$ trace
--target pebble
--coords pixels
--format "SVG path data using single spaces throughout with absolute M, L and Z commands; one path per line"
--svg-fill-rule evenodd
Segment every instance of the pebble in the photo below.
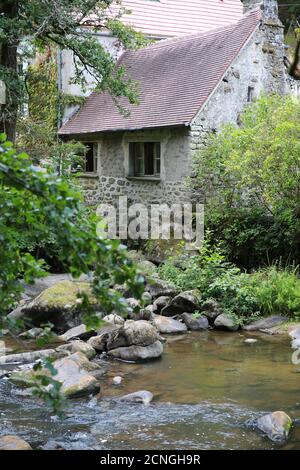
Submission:
M 113 378 L 113 384 L 116 385 L 120 385 L 122 382 L 123 378 L 121 376 L 117 376 Z

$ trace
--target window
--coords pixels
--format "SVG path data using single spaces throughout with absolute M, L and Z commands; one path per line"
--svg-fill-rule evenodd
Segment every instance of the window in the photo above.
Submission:
M 252 102 L 254 98 L 254 87 L 249 86 L 248 89 L 247 100 L 248 102 Z
M 94 172 L 96 173 L 98 169 L 98 144 L 96 143 L 84 143 L 85 147 L 86 147 L 85 160 L 85 171 L 88 172 Z
M 161 146 L 159 142 L 129 142 L 129 160 L 130 176 L 145 177 L 160 177 L 160 162 Z

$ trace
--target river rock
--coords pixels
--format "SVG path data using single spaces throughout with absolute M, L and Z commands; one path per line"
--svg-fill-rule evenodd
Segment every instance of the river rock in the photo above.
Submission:
M 53 379 L 62 382 L 61 393 L 68 398 L 77 398 L 92 394 L 96 394 L 100 392 L 100 385 L 96 378 L 89 374 L 83 366 L 84 361 L 82 357 L 78 360 L 75 360 L 70 356 L 54 362 L 53 366 L 57 370 L 57 374 L 53 376 Z
M 163 352 L 163 344 L 158 340 L 152 344 L 148 346 L 137 346 L 121 347 L 108 351 L 108 356 L 114 358 L 126 361 L 135 362 L 141 361 L 145 361 L 159 358 Z
M 29 339 L 36 339 L 42 336 L 44 332 L 45 331 L 41 328 L 36 327 L 31 329 L 30 329 L 20 334 L 19 335 L 20 338 Z
M 142 297 L 142 301 L 144 306 L 150 305 L 151 304 L 153 299 L 152 298 L 151 294 L 149 292 L 145 291 L 144 293 L 143 291 Z
M 277 411 L 270 414 L 264 416 L 256 420 L 256 425 L 259 430 L 266 434 L 269 439 L 275 442 L 279 443 L 283 442 L 288 438 L 292 425 L 292 420 L 285 412 L 281 411 Z
M 66 342 L 76 338 L 84 340 L 88 340 L 91 337 L 97 334 L 95 330 L 88 330 L 85 324 L 81 324 L 77 326 L 68 330 L 63 334 L 57 337 L 58 340 Z
M 148 322 L 144 320 L 135 321 L 131 320 L 127 320 L 121 328 L 111 334 L 107 342 L 107 349 L 109 350 L 132 345 L 141 346 L 148 346 L 153 344 L 158 338 L 157 332 L 155 328 Z
M 90 284 L 86 282 L 62 281 L 45 290 L 30 302 L 26 304 L 22 307 L 22 315 L 28 319 L 34 326 L 38 326 L 49 321 L 54 325 L 57 330 L 66 330 L 78 325 L 82 313 L 81 306 L 81 299 L 78 298 L 78 294 L 85 291 L 89 297 L 90 303 L 96 308 L 97 303 L 95 298 L 92 296 Z M 12 314 L 8 315 L 11 319 Z
M 168 305 L 171 300 L 171 297 L 167 296 L 160 296 L 154 301 L 153 305 L 154 309 L 154 313 L 159 314 L 160 314 L 162 309 Z
M 152 322 L 159 332 L 163 334 L 178 334 L 185 333 L 187 332 L 187 328 L 185 324 L 177 320 L 159 315 L 155 315 L 155 316 Z
M 208 319 L 204 316 L 195 316 L 194 314 L 186 313 L 186 312 L 181 315 L 181 317 L 189 330 L 196 331 L 205 330 L 209 328 L 209 324 Z
M 151 392 L 142 390 L 143 391 L 139 391 L 132 393 L 128 394 L 119 398 L 120 401 L 122 401 L 130 403 L 139 403 L 147 405 L 148 404 L 153 400 L 153 395 Z
M 236 324 L 229 316 L 225 314 L 218 315 L 214 322 L 214 326 L 216 329 L 228 331 L 236 331 L 239 329 L 239 325 Z
M 133 298 L 128 298 L 127 301 L 127 303 L 129 307 L 132 311 L 137 311 L 140 307 L 140 303 L 137 299 Z
M 0 357 L 0 365 L 9 364 L 29 364 L 35 362 L 35 361 L 46 357 L 53 358 L 59 358 L 65 356 L 66 354 L 65 352 L 61 351 L 57 348 L 58 349 L 50 349 L 35 351 L 21 353 L 5 355 Z
M 51 377 L 55 380 L 62 382 L 62 386 L 61 391 L 66 397 L 70 398 L 77 397 L 98 393 L 100 389 L 97 379 L 103 375 L 106 371 L 98 364 L 90 362 L 85 355 L 79 352 L 77 352 L 69 356 L 58 360 L 53 363 L 53 367 L 57 370 L 57 374 Z M 34 386 L 36 377 L 42 375 L 50 376 L 50 373 L 48 369 L 40 369 L 36 371 L 33 369 L 28 369 L 11 373 L 9 380 L 17 386 L 22 387 L 30 388 Z
M 16 436 L 11 435 L 8 435 L 0 437 L 0 451 L 6 451 L 4 450 L 13 451 L 17 451 L 32 450 L 32 447 L 24 440 Z
M 297 339 L 300 338 L 300 326 L 295 328 L 289 332 L 289 336 L 293 339 Z
M 112 333 L 114 333 L 118 331 L 120 327 L 116 325 L 110 324 L 106 324 L 98 330 L 97 335 L 90 338 L 87 343 L 91 346 L 98 352 L 102 352 L 106 351 L 107 347 L 107 343 Z
M 293 339 L 291 345 L 292 348 L 295 349 L 299 349 L 300 347 L 300 336 L 299 338 Z
M 123 378 L 121 376 L 117 376 L 113 378 L 112 383 L 115 385 L 120 385 L 122 382 Z
M 192 313 L 199 310 L 199 300 L 200 294 L 196 289 L 191 291 L 187 291 L 180 294 L 174 297 L 168 305 L 164 307 L 161 311 L 161 315 L 166 316 L 172 316 L 186 312 L 188 313 Z
M 93 277 L 83 274 L 77 279 L 74 279 L 71 274 L 67 273 L 63 273 L 61 274 L 52 274 L 41 278 L 37 278 L 33 284 L 28 284 L 21 280 L 21 284 L 24 290 L 22 297 L 26 299 L 31 299 L 39 295 L 43 291 L 48 288 L 54 286 L 54 285 L 63 281 L 78 282 L 91 282 Z
M 177 289 L 169 283 L 157 277 L 152 277 L 149 281 L 146 286 L 146 291 L 148 291 L 151 295 L 153 299 L 155 299 L 159 297 L 164 296 L 174 297 L 177 293 Z
M 201 310 L 208 319 L 210 323 L 214 324 L 214 321 L 222 312 L 221 308 L 218 302 L 212 299 L 208 299 L 202 304 L 201 309 Z
M 96 355 L 96 350 L 89 344 L 83 341 L 79 340 L 74 340 L 68 344 L 60 346 L 55 350 L 60 351 L 64 351 L 69 352 L 72 354 L 78 352 L 82 353 L 83 354 L 89 359 L 93 359 Z
M 140 320 L 144 320 L 148 321 L 152 319 L 153 317 L 153 305 L 149 305 L 145 308 L 141 309 L 137 312 L 130 312 L 128 316 L 129 316 L 129 319 L 136 321 Z
M 258 342 L 258 340 L 253 338 L 248 338 L 244 340 L 244 343 L 249 344 L 254 344 Z
M 123 325 L 125 321 L 120 315 L 114 314 L 109 314 L 103 318 L 103 321 L 116 325 Z
M 243 330 L 250 331 L 262 330 L 271 328 L 281 324 L 285 322 L 287 318 L 280 316 L 268 316 L 270 317 L 263 318 L 253 322 L 248 325 L 243 326 Z

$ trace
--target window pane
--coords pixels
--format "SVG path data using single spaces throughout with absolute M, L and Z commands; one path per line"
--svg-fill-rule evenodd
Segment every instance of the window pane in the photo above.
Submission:
M 134 143 L 134 159 L 135 163 L 134 164 L 135 171 L 135 175 L 143 175 L 144 173 L 144 161 L 143 148 L 143 144 L 141 143 Z
M 156 175 L 160 175 L 160 143 L 156 143 L 155 146 L 155 173 Z
M 85 143 L 86 149 L 87 147 L 86 154 L 86 161 L 85 168 L 86 172 L 93 172 L 94 170 L 94 156 L 93 147 L 94 147 L 93 143 Z
M 154 175 L 154 143 L 150 142 L 144 144 L 145 162 L 145 175 Z

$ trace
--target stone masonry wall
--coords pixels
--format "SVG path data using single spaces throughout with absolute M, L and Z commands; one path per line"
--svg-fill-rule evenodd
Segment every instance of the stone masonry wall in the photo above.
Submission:
M 190 130 L 190 138 L 191 160 L 207 141 L 211 132 L 217 132 L 225 122 L 239 123 L 240 115 L 249 101 L 259 97 L 263 93 L 269 93 L 273 92 L 282 93 L 289 92 L 288 80 L 285 74 L 284 63 L 283 59 L 284 55 L 283 29 L 280 23 L 271 20 L 264 22 L 254 34 L 229 69 L 218 87 L 195 118 Z
M 188 201 L 189 195 L 186 184 L 186 178 L 190 173 L 189 144 L 190 137 L 188 128 L 165 129 L 141 131 L 109 133 L 95 138 L 100 144 L 100 166 L 98 176 L 80 178 L 85 190 L 85 196 L 88 203 L 94 205 L 101 203 L 111 203 L 117 205 L 119 196 L 128 196 L 128 204 L 141 203 L 148 205 L 164 202 L 170 204 L 177 202 L 182 203 Z M 129 176 L 129 141 L 159 141 L 161 145 L 161 175 L 160 179 L 150 178 L 136 178 Z

